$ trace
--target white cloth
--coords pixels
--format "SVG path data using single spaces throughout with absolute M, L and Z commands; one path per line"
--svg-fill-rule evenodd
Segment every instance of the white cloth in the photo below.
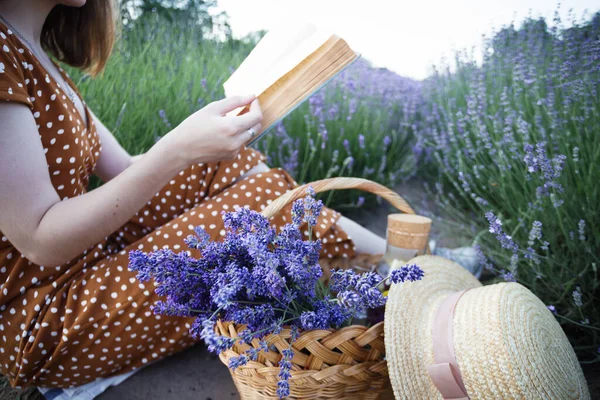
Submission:
M 473 274 L 476 278 L 480 278 L 483 268 L 478 259 L 477 253 L 473 247 L 461 247 L 453 249 L 437 247 L 435 240 L 430 240 L 429 245 L 432 254 L 443 257 L 455 262 L 463 267 Z
M 124 381 L 139 370 L 134 370 L 123 374 L 105 378 L 100 378 L 86 384 L 77 387 L 61 389 L 59 388 L 48 388 L 38 387 L 38 389 L 44 396 L 48 400 L 91 400 L 98 396 L 105 391 L 111 386 L 116 386 Z

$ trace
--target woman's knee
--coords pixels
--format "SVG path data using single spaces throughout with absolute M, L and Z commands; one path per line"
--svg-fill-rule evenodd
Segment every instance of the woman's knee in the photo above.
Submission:
M 260 173 L 264 173 L 270 171 L 270 167 L 269 167 L 263 162 L 259 162 L 258 164 L 242 175 L 242 179 L 243 179 L 249 176 L 255 175 Z

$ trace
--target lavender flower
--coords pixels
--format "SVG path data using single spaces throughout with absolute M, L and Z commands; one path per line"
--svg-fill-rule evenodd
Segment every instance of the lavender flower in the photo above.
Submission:
M 364 135 L 360 134 L 362 135 L 359 135 L 359 147 L 360 149 L 364 149 L 365 147 L 365 139 Z
M 408 264 L 392 271 L 390 279 L 392 283 L 397 284 L 401 282 L 405 282 L 409 281 L 412 282 L 420 280 L 423 278 L 424 274 L 423 270 L 415 264 Z
M 291 361 L 293 357 L 294 353 L 291 348 L 282 350 L 282 358 L 279 363 L 280 369 L 278 376 L 280 380 L 278 383 L 277 395 L 281 398 L 289 397 L 289 383 L 288 381 L 291 376 L 291 370 L 292 366 Z
M 479 262 L 485 269 L 489 271 L 493 271 L 494 269 L 493 265 L 492 264 L 487 258 L 483 252 L 480 245 L 476 244 L 474 247 Z
M 237 357 L 231 357 L 228 364 L 229 368 L 233 370 L 241 366 L 246 365 L 249 360 L 249 357 L 245 354 L 243 354 Z
M 303 199 L 299 199 L 294 202 L 292 208 L 292 217 L 294 225 L 300 226 L 303 220 L 311 227 L 316 226 L 318 217 L 320 216 L 323 205 L 322 200 L 314 200 L 315 193 L 313 187 L 308 187 L 307 192 L 308 196 Z
M 319 329 L 319 320 L 316 313 L 312 311 L 306 311 L 308 312 L 303 312 L 300 317 L 300 320 L 302 328 L 306 330 L 310 330 Z
M 577 287 L 576 290 L 573 291 L 572 295 L 574 303 L 577 307 L 582 307 L 583 303 L 582 302 L 582 294 L 579 287 Z
M 495 235 L 498 240 L 501 244 L 503 248 L 511 250 L 514 255 L 518 250 L 518 245 L 514 241 L 511 236 L 505 234 L 502 228 L 502 223 L 500 219 L 495 216 L 492 212 L 487 212 L 485 215 L 489 223 L 489 232 Z
M 383 140 L 384 149 L 387 150 L 387 149 L 391 143 L 392 140 L 391 140 L 390 136 L 386 135 Z
M 210 351 L 220 353 L 230 348 L 237 342 L 250 344 L 259 339 L 261 344 L 229 360 L 229 368 L 235 369 L 257 359 L 259 352 L 269 350 L 264 340 L 268 335 L 279 333 L 287 323 L 291 325 L 292 341 L 298 338 L 300 329 L 336 329 L 350 322 L 357 309 L 385 305 L 385 299 L 377 287 L 383 280 L 375 273 L 357 274 L 353 271 L 335 272 L 332 287 L 321 290 L 319 282 L 322 272 L 319 265 L 320 241 L 302 240 L 300 225 L 307 222 L 309 229 L 316 224 L 323 205 L 312 188 L 308 188 L 306 197 L 295 202 L 292 208 L 292 223 L 284 226 L 278 233 L 261 214 L 246 208 L 236 207 L 235 211 L 222 213 L 226 233 L 223 241 L 213 242 L 204 230 L 195 228 L 195 234 L 185 239 L 189 247 L 200 252 L 201 258 L 193 258 L 187 252 L 175 253 L 167 248 L 149 253 L 131 251 L 129 268 L 137 273 L 137 278 L 142 281 L 154 280 L 156 293 L 163 298 L 152 307 L 155 313 L 173 316 L 196 317 L 190 329 L 191 337 L 203 339 Z M 285 349 L 280 365 L 278 396 L 289 394 L 289 382 L 293 352 Z M 217 319 L 247 326 L 236 338 L 221 336 L 214 330 Z M 421 279 L 422 271 L 416 266 L 405 266 L 393 276 L 396 283 Z M 341 288 L 341 293 L 330 289 Z
M 517 281 L 516 278 L 513 273 L 509 271 L 504 271 L 506 272 L 502 273 L 502 278 L 507 282 L 515 282 Z
M 584 241 L 586 240 L 585 231 L 585 220 L 581 219 L 578 224 L 578 228 L 579 238 L 580 241 Z
M 355 291 L 351 290 L 347 290 L 338 294 L 337 298 L 343 306 L 349 309 L 355 309 L 360 306 L 361 302 L 361 298 L 359 294 Z
M 543 224 L 539 221 L 534 221 L 532 225 L 532 227 L 529 233 L 529 237 L 528 244 L 529 246 L 533 246 L 535 240 L 537 240 L 541 241 L 542 237 L 541 229 Z
M 165 110 L 161 109 L 160 111 L 159 109 L 159 115 L 164 124 L 168 127 L 166 128 L 172 129 L 172 126 L 167 117 L 166 114 Z

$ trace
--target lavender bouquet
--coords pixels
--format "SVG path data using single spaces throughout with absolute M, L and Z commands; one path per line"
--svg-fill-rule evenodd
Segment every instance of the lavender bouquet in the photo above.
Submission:
M 210 241 L 207 233 L 198 227 L 185 241 L 190 248 L 200 250 L 202 257 L 196 260 L 187 252 L 175 253 L 168 249 L 162 249 L 148 254 L 138 251 L 131 251 L 129 268 L 137 273 L 137 278 L 143 282 L 153 278 L 157 284 L 156 293 L 166 298 L 153 306 L 154 313 L 196 318 L 190 329 L 191 336 L 204 339 L 210 351 L 219 353 L 233 347 L 237 339 L 246 344 L 257 338 L 261 345 L 229 360 L 229 368 L 234 369 L 257 359 L 259 351 L 269 351 L 268 335 L 280 333 L 285 325 L 292 329 L 292 343 L 303 330 L 336 329 L 350 324 L 357 310 L 382 306 L 386 299 L 378 288 L 384 281 L 377 273 L 356 274 L 353 270 L 334 271 L 328 287 L 320 281 L 322 270 L 318 263 L 321 240 L 312 240 L 312 229 L 317 223 L 323 204 L 314 198 L 314 191 L 309 189 L 307 197 L 294 202 L 292 210 L 292 223 L 284 226 L 278 233 L 260 213 L 239 207 L 233 212 L 223 213 L 226 236 L 222 242 Z M 289 396 L 289 382 L 293 353 L 292 348 L 282 351 L 277 395 L 281 398 Z M 420 280 L 424 273 L 417 265 L 406 265 L 393 271 L 389 278 L 394 283 Z M 217 319 L 247 326 L 236 339 L 217 335 L 214 327 Z M 303 240 L 300 227 L 304 223 L 308 224 L 309 240 Z

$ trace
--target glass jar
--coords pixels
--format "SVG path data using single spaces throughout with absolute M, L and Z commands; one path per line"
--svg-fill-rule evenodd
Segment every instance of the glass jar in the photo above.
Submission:
M 389 214 L 388 219 L 386 242 L 386 251 L 376 268 L 376 272 L 384 279 L 389 276 L 394 260 L 401 261 L 395 265 L 403 265 L 411 259 L 419 255 L 425 254 L 427 250 L 432 220 L 423 216 L 407 214 Z M 371 325 L 384 320 L 385 306 L 373 309 L 369 309 L 366 314 L 367 324 Z M 389 281 L 379 287 L 386 297 L 390 287 Z

